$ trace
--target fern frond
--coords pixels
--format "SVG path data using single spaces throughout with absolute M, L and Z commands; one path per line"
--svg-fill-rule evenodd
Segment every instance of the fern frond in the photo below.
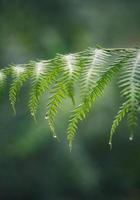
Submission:
M 137 125 L 138 112 L 140 96 L 140 50 L 135 50 L 134 52 L 129 54 L 128 58 L 126 60 L 126 64 L 125 62 L 124 66 L 120 81 L 119 80 L 119 85 L 121 89 L 121 94 L 128 106 L 129 111 L 127 115 L 128 123 L 129 126 L 131 131 L 131 136 L 132 134 L 132 132 Z
M 81 94 L 82 98 L 84 98 L 89 95 L 89 94 L 94 87 L 95 87 L 96 83 L 100 77 L 101 74 L 108 62 L 111 55 L 106 51 L 101 49 L 97 49 L 93 50 L 94 49 L 89 49 L 86 53 L 82 55 L 83 63 L 83 68 L 81 76 Z
M 9 99 L 14 110 L 15 105 L 18 94 L 25 81 L 31 78 L 31 87 L 29 101 L 29 109 L 34 119 L 41 96 L 46 92 L 48 92 L 48 99 L 46 117 L 45 117 L 48 121 L 49 126 L 53 133 L 54 137 L 56 137 L 55 128 L 55 118 L 59 108 L 62 104 L 63 100 L 70 97 L 72 100 L 73 104 L 75 104 L 74 96 L 76 96 L 75 91 L 80 81 L 80 105 L 75 107 L 70 116 L 67 132 L 67 138 L 71 149 L 72 145 L 72 142 L 77 130 L 79 121 L 84 119 L 94 103 L 103 93 L 106 87 L 117 73 L 121 70 L 122 74 L 119 82 L 119 86 L 121 89 L 121 95 L 124 102 L 120 108 L 113 122 L 110 135 L 110 146 L 112 143 L 112 137 L 121 121 L 126 117 L 131 131 L 131 135 L 130 139 L 132 139 L 132 132 L 137 125 L 140 99 L 140 49 L 136 48 L 122 48 L 108 49 L 99 48 L 95 49 L 89 49 L 82 52 L 65 55 L 57 55 L 54 59 L 35 62 L 30 62 L 29 64 L 13 65 L 0 71 L 0 91 L 4 87 L 6 80 L 9 76 L 12 77 L 12 81 L 9 93 Z
M 70 54 L 62 56 L 62 55 L 60 56 L 61 62 L 62 74 L 63 78 L 62 76 L 62 81 L 65 85 L 66 86 L 69 97 L 72 99 L 73 104 L 75 104 L 74 95 L 74 85 L 78 79 L 80 75 L 81 71 L 81 64 L 80 66 L 81 59 L 80 55 L 75 53 L 76 54 Z
M 74 98 L 74 85 L 77 80 L 78 80 L 80 72 L 79 57 L 76 53 L 76 55 L 72 54 L 68 54 L 70 55 L 63 55 L 65 56 L 60 55 L 58 56 L 59 62 L 59 67 L 61 71 L 61 75 L 50 92 L 51 94 L 50 99 L 49 97 L 49 102 L 47 105 L 46 120 L 47 118 L 49 126 L 55 136 L 55 130 L 54 126 L 55 122 L 55 117 L 58 111 L 58 109 L 62 103 L 64 98 L 70 97 L 72 100 L 73 104 L 75 103 Z
M 116 75 L 117 72 L 119 72 L 122 66 L 120 63 L 118 63 L 114 62 L 114 64 L 110 66 L 106 67 L 100 76 L 99 80 L 97 81 L 95 86 L 90 93 L 84 100 L 80 105 L 73 110 L 71 115 L 70 118 L 67 131 L 67 137 L 69 144 L 71 150 L 72 146 L 72 142 L 74 138 L 75 134 L 77 130 L 78 122 L 86 117 L 86 114 L 90 111 L 91 107 L 98 97 L 100 97 L 103 93 L 105 88 L 109 83 L 112 79 L 114 75 Z
M 6 75 L 3 70 L 0 70 L 0 94 L 4 88 L 4 87 L 6 83 Z
M 56 137 L 55 128 L 55 117 L 58 111 L 58 109 L 61 105 L 63 101 L 67 96 L 67 91 L 65 85 L 61 84 L 55 85 L 52 92 L 50 93 L 53 94 L 49 97 L 49 101 L 47 105 L 47 110 L 45 118 L 46 120 L 47 118 L 48 124 L 52 132 L 54 137 Z
M 9 99 L 11 104 L 14 111 L 15 112 L 16 112 L 15 109 L 15 105 L 18 93 L 20 92 L 20 90 L 24 83 L 29 77 L 29 69 L 25 67 L 27 66 L 20 64 L 21 65 L 11 66 L 11 70 L 12 80 L 13 78 L 9 92 Z
M 112 125 L 112 128 L 111 129 L 109 143 L 111 149 L 112 147 L 112 140 L 113 136 L 116 131 L 116 130 L 120 123 L 128 112 L 129 111 L 129 107 L 126 101 L 125 103 L 123 103 L 121 107 L 120 107 L 118 112 L 117 115 L 116 115 Z
M 38 107 L 41 96 L 46 92 L 53 83 L 57 77 L 59 73 L 59 68 L 55 68 L 54 65 L 54 60 L 50 60 L 52 61 L 42 61 L 31 63 L 32 75 L 32 83 L 30 95 L 29 104 L 30 111 L 32 116 L 35 117 L 36 112 Z

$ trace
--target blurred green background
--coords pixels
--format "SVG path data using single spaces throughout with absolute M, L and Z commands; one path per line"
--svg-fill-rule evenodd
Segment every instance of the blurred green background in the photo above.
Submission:
M 71 102 L 65 102 L 64 107 L 57 116 L 57 132 L 62 142 L 57 142 L 51 135 L 44 117 L 46 106 L 46 95 L 42 98 L 37 118 L 37 124 L 32 120 L 27 108 L 29 89 L 28 83 L 23 89 L 20 96 L 16 107 L 18 115 L 14 116 L 8 101 L 8 85 L 1 99 L 0 110 L 1 110 L 0 119 L 0 200 L 23 200 L 27 199 L 34 200 L 134 200 L 140 200 L 140 137 L 139 135 L 140 129 L 136 129 L 134 141 L 129 142 L 129 132 L 126 124 L 124 121 L 113 139 L 113 148 L 111 153 L 108 146 L 109 132 L 113 118 L 117 111 L 120 101 L 118 97 L 119 90 L 113 82 L 107 89 L 104 96 L 96 104 L 92 112 L 90 112 L 86 120 L 79 125 L 78 133 L 75 139 L 72 152 L 70 154 L 66 140 L 66 131 L 68 115 L 68 111 L 72 108 Z M 10 1 L 6 0 L 0 0 L 0 64 L 2 68 L 12 63 L 25 63 L 30 60 L 45 59 L 53 58 L 58 53 L 65 53 L 81 51 L 89 47 L 94 47 L 98 44 L 104 47 L 135 47 L 140 45 L 140 0 L 108 0 L 104 1 L 98 0 L 17 0 Z

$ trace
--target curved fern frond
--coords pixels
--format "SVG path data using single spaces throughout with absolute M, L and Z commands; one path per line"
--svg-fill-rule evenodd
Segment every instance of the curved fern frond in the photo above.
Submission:
M 128 112 L 129 110 L 129 106 L 126 101 L 125 103 L 123 103 L 121 107 L 120 107 L 118 112 L 117 115 L 116 115 L 112 125 L 112 128 L 111 129 L 109 141 L 110 149 L 112 148 L 112 138 L 115 132 L 116 132 L 116 128 L 118 127 L 120 123 Z
M 29 69 L 25 67 L 27 66 L 21 64 L 16 66 L 11 66 L 11 73 L 13 81 L 12 80 L 11 86 L 9 92 L 9 99 L 11 103 L 13 109 L 16 114 L 15 108 L 15 105 L 17 97 L 18 94 L 25 81 L 29 78 Z
M 125 100 L 125 101 L 128 106 L 129 111 L 127 114 L 127 119 L 129 127 L 131 131 L 131 136 L 132 138 L 134 128 L 137 126 L 138 110 L 139 106 L 140 94 L 140 50 L 135 50 L 134 52 L 130 53 L 129 52 L 128 59 L 127 57 L 125 64 L 124 62 L 124 67 L 122 73 L 119 83 L 119 85 L 121 89 L 121 95 Z
M 95 87 L 94 87 L 90 93 L 84 100 L 80 105 L 73 110 L 71 115 L 70 118 L 67 133 L 67 137 L 69 144 L 71 150 L 72 146 L 72 142 L 74 138 L 75 134 L 76 133 L 79 120 L 83 120 L 86 116 L 86 115 L 90 110 L 91 107 L 98 97 L 100 97 L 103 93 L 105 88 L 109 83 L 112 79 L 114 75 L 116 75 L 117 72 L 119 72 L 122 66 L 121 63 L 114 62 L 114 64 L 110 66 L 108 66 L 103 70 L 102 75 L 96 83 Z
M 3 70 L 0 70 L 0 94 L 4 88 L 4 87 L 6 83 L 6 75 Z
M 76 55 L 72 54 L 68 54 L 70 55 L 63 55 L 65 56 L 59 55 L 58 57 L 59 61 L 59 65 L 56 67 L 60 68 L 61 74 L 61 75 L 58 80 L 50 91 L 51 95 L 48 102 L 47 107 L 46 117 L 45 117 L 48 121 L 49 126 L 55 136 L 56 136 L 55 131 L 55 117 L 57 113 L 58 109 L 62 103 L 64 98 L 70 97 L 72 100 L 73 104 L 75 103 L 74 98 L 74 85 L 77 80 L 79 77 L 80 72 L 79 57 L 76 53 Z
M 56 137 L 55 128 L 55 117 L 58 111 L 58 109 L 61 105 L 63 101 L 63 99 L 65 99 L 67 95 L 67 91 L 65 85 L 61 84 L 56 84 L 51 92 L 52 95 L 50 96 L 49 101 L 47 105 L 47 110 L 45 118 L 46 120 L 47 118 L 48 124 L 52 132 L 54 137 Z
M 36 110 L 37 112 L 37 107 L 38 107 L 41 96 L 46 92 L 55 80 L 59 73 L 59 69 L 54 67 L 54 61 L 52 60 L 50 61 L 42 61 L 31 63 L 32 78 L 32 82 L 30 95 L 29 104 L 30 111 L 32 116 L 35 118 Z
M 78 79 L 80 75 L 81 71 L 81 67 L 80 63 L 81 59 L 80 55 L 75 53 L 76 54 L 71 54 L 65 55 L 60 57 L 61 61 L 62 73 L 62 81 L 65 86 L 66 86 L 67 90 L 67 92 L 69 96 L 72 100 L 73 104 L 75 104 L 74 95 L 74 85 Z
M 0 70 L 0 91 L 3 89 L 8 77 L 13 77 L 9 93 L 9 98 L 14 111 L 17 98 L 17 95 L 25 82 L 29 79 L 31 79 L 31 87 L 29 101 L 29 109 L 34 119 L 41 96 L 47 91 L 48 97 L 46 117 L 48 121 L 49 126 L 53 133 L 54 137 L 56 137 L 55 128 L 55 120 L 58 109 L 62 104 L 65 99 L 71 97 L 74 107 L 73 111 L 71 113 L 68 125 L 67 136 L 70 148 L 72 148 L 72 143 L 77 130 L 79 121 L 84 119 L 94 103 L 103 93 L 106 87 L 117 73 L 121 72 L 119 84 L 121 91 L 120 93 L 123 99 L 123 103 L 118 112 L 113 122 L 111 130 L 109 143 L 112 145 L 112 138 L 121 121 L 126 117 L 131 131 L 130 141 L 132 138 L 133 134 L 132 132 L 137 125 L 140 99 L 140 49 L 136 48 L 121 48 L 109 49 L 98 48 L 94 49 L 89 49 L 82 52 L 65 55 L 58 55 L 53 59 L 34 62 L 29 62 L 28 64 L 14 65 L 4 69 Z M 80 91 L 79 98 L 80 102 L 79 106 L 75 106 L 75 98 L 78 87 Z
M 102 49 L 98 49 L 92 50 L 94 49 L 89 49 L 86 53 L 82 55 L 83 63 L 83 68 L 81 76 L 81 94 L 82 98 L 84 98 L 89 95 L 89 94 L 91 91 L 95 86 L 97 81 L 102 73 L 102 72 L 107 64 L 108 61 L 111 55 L 106 51 Z
M 121 89 L 122 87 L 121 95 L 124 96 L 128 103 L 129 107 L 128 120 L 128 124 L 132 132 L 137 125 L 137 119 L 138 111 L 140 96 L 140 50 L 134 52 L 131 56 L 127 61 L 125 69 L 121 78 L 121 81 L 123 77 L 123 80 L 120 85 Z

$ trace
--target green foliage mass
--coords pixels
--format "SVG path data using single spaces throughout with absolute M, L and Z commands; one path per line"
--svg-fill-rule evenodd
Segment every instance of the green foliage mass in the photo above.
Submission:
M 72 147 L 72 143 L 78 127 L 78 123 L 85 118 L 98 98 L 102 95 L 106 87 L 116 75 L 119 79 L 118 84 L 120 88 L 120 95 L 122 99 L 122 103 L 117 114 L 114 119 L 110 133 L 110 138 L 109 143 L 112 147 L 112 137 L 123 118 L 127 117 L 128 124 L 130 128 L 130 141 L 133 137 L 133 132 L 137 124 L 137 120 L 139 111 L 140 89 L 140 49 L 136 48 L 128 48 L 106 49 L 100 48 L 92 49 L 90 48 L 83 52 L 76 53 L 65 55 L 57 55 L 53 60 L 45 60 L 30 62 L 28 64 L 12 65 L 4 69 L 0 70 L 0 92 L 4 89 L 7 78 L 10 76 L 12 81 L 9 93 L 9 99 L 15 112 L 15 105 L 18 93 L 25 82 L 29 79 L 31 80 L 31 85 L 29 101 L 28 105 L 31 115 L 35 118 L 40 99 L 46 91 L 49 95 L 48 102 L 46 108 L 46 115 L 45 117 L 52 132 L 54 137 L 56 137 L 55 124 L 55 118 L 59 108 L 63 104 L 64 99 L 69 98 L 72 100 L 74 109 L 70 113 L 67 131 L 67 138 L 71 150 Z M 75 99 L 77 86 L 79 87 L 80 95 L 80 104 L 76 106 Z

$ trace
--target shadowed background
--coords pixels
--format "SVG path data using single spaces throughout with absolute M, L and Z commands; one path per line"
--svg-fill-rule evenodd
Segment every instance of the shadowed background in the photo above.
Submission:
M 90 113 L 85 121 L 79 124 L 78 134 L 75 139 L 72 152 L 70 154 L 66 140 L 66 132 L 68 115 L 68 111 L 72 109 L 71 101 L 64 102 L 64 108 L 58 113 L 56 126 L 61 142 L 57 142 L 51 135 L 44 117 L 46 106 L 46 93 L 42 98 L 37 117 L 37 124 L 33 121 L 27 108 L 28 102 L 28 96 L 30 88 L 28 82 L 22 90 L 16 106 L 17 116 L 14 115 L 8 101 L 8 85 L 1 98 L 0 111 L 1 109 L 0 122 L 0 200 L 7 200 L 25 199 L 36 200 L 91 200 L 95 199 L 104 200 L 136 200 L 140 199 L 140 158 L 139 154 L 140 150 L 140 145 L 139 127 L 135 132 L 134 141 L 129 142 L 129 129 L 124 121 L 113 139 L 113 150 L 110 152 L 108 144 L 109 133 L 113 118 L 117 111 L 120 101 L 118 97 L 119 90 L 113 82 L 107 89 L 102 99 L 101 97 L 98 102 Z M 105 47 L 136 47 L 140 45 L 140 1 L 136 0 L 109 0 L 105 1 L 97 0 L 42 0 L 38 1 L 32 0 L 15 0 L 11 1 L 5 0 L 0 0 L 0 59 L 1 69 L 12 63 L 25 63 L 30 60 L 45 59 L 53 58 L 58 53 L 67 53 L 81 51 L 89 47 L 94 47 L 98 45 Z

